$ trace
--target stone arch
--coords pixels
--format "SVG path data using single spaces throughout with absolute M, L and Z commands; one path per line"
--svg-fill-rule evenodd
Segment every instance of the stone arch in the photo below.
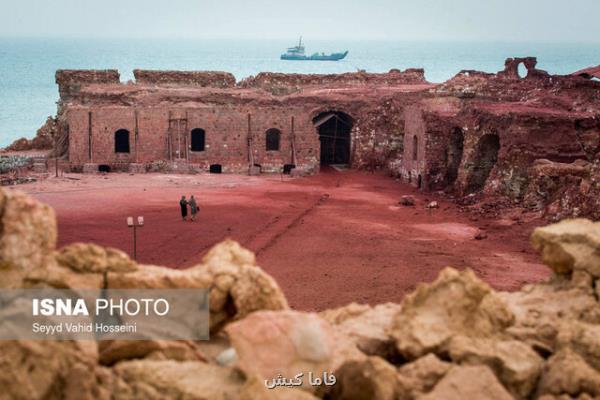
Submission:
M 527 67 L 524 62 L 520 62 L 517 66 L 517 74 L 519 78 L 523 79 L 527 77 L 528 73 L 529 72 Z
M 115 153 L 130 153 L 130 132 L 125 129 L 120 129 L 114 132 L 114 137 Z
M 281 130 L 274 128 L 270 128 L 272 129 L 268 129 L 265 133 L 266 150 L 269 151 L 279 151 L 280 149 Z
M 486 182 L 492 170 L 496 165 L 498 158 L 498 154 L 500 147 L 500 141 L 497 134 L 486 134 L 480 138 L 475 149 L 475 153 L 473 159 L 473 164 L 471 172 L 467 181 L 467 192 L 471 193 L 479 191 L 484 188 Z
M 458 171 L 462 160 L 464 147 L 464 133 L 462 129 L 458 127 L 453 129 L 452 133 L 450 135 L 448 144 L 445 155 L 446 165 L 446 184 L 451 185 L 455 182 L 458 176 Z
M 205 143 L 206 137 L 205 130 L 201 128 L 195 128 L 190 131 L 190 150 L 194 152 L 205 151 Z
M 321 165 L 340 164 L 350 164 L 351 160 L 350 149 L 351 151 L 351 132 L 353 125 L 353 118 L 344 112 L 331 110 L 320 113 L 312 120 L 319 136 L 320 144 L 320 157 Z

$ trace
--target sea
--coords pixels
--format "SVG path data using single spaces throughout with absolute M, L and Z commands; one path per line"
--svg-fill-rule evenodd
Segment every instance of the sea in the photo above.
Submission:
M 338 73 L 365 70 L 369 72 L 386 72 L 393 68 L 404 69 L 413 67 L 424 68 L 427 80 L 434 82 L 443 82 L 465 68 L 495 73 L 503 68 L 506 57 L 537 56 L 539 68 L 554 74 L 567 74 L 586 67 L 600 64 L 600 44 L 582 43 L 555 43 L 445 42 L 359 41 L 305 40 L 306 53 L 350 51 L 346 59 L 337 62 L 311 61 L 283 61 L 279 59 L 280 54 L 296 43 L 284 40 L 183 39 L 130 39 L 34 38 L 0 38 L 0 148 L 21 137 L 32 137 L 48 116 L 55 114 L 58 91 L 54 77 L 56 69 L 119 69 L 123 83 L 133 79 L 132 71 L 136 68 L 162 70 L 207 70 L 232 72 L 238 80 L 264 71 L 294 73 Z

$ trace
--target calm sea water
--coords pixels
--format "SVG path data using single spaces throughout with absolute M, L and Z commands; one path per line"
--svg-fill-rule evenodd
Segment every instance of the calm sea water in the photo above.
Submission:
M 592 65 L 600 65 L 600 45 L 591 44 L 507 43 L 442 43 L 410 42 L 341 42 L 311 41 L 306 44 L 307 52 L 320 51 L 327 52 L 349 50 L 348 58 L 338 62 L 280 61 L 279 54 L 294 43 L 283 41 L 186 40 L 96 39 L 24 39 L 0 38 L 0 146 L 5 146 L 20 136 L 33 136 L 48 115 L 55 114 L 58 91 L 54 81 L 55 70 L 61 68 L 117 68 L 121 73 L 121 81 L 133 79 L 133 68 L 195 70 L 219 70 L 231 72 L 239 79 L 264 71 L 307 73 L 333 73 L 348 72 L 364 69 L 370 72 L 385 72 L 392 68 L 424 67 L 427 79 L 433 82 L 442 82 L 463 69 L 474 69 L 494 73 L 502 68 L 506 57 L 533 55 L 538 57 L 539 67 L 552 73 L 565 74 Z

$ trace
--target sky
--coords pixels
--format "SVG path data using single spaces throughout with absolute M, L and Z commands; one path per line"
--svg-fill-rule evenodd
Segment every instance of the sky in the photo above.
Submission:
M 600 0 L 321 0 L 48 0 L 0 0 L 0 36 L 16 37 L 183 38 L 281 39 L 291 40 L 302 34 L 307 39 L 462 41 L 489 41 L 600 42 Z

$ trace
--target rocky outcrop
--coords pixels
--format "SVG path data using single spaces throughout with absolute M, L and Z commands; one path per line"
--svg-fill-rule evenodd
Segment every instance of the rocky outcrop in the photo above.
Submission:
M 56 226 L 52 210 L 16 191 L 0 190 L 0 287 L 117 288 L 209 288 L 211 292 L 211 340 L 202 342 L 182 341 L 151 341 L 61 342 L 7 341 L 0 342 L 0 399 L 246 399 L 361 399 L 586 399 L 600 396 L 600 323 L 599 282 L 600 224 L 582 220 L 566 221 L 536 230 L 531 240 L 555 275 L 549 282 L 526 286 L 516 292 L 496 292 L 468 270 L 445 269 L 434 282 L 421 285 L 400 304 L 391 303 L 373 306 L 354 304 L 317 314 L 290 310 L 277 283 L 257 266 L 254 255 L 231 240 L 213 247 L 199 265 L 184 271 L 155 266 L 138 265 L 120 251 L 89 244 L 75 244 L 55 250 Z M 299 374 L 333 374 L 337 381 L 332 385 L 288 387 L 267 388 L 265 382 L 278 377 L 293 378 Z
M 15 140 L 12 144 L 5 148 L 6 151 L 12 151 L 16 152 L 32 150 L 45 150 L 52 149 L 54 145 L 54 136 L 57 132 L 57 120 L 52 117 L 48 117 L 45 123 L 37 130 L 36 135 L 33 139 L 22 138 Z
M 468 270 L 461 272 L 451 269 L 445 269 L 440 274 L 437 280 L 429 285 L 420 285 L 414 293 L 408 295 L 403 301 L 402 308 L 395 317 L 390 329 L 391 336 L 395 339 L 398 350 L 404 356 L 411 359 L 417 358 L 429 352 L 439 353 L 444 351 L 450 339 L 456 335 L 471 337 L 497 337 L 502 335 L 504 330 L 513 323 L 514 316 L 488 285 L 478 279 L 472 271 Z

